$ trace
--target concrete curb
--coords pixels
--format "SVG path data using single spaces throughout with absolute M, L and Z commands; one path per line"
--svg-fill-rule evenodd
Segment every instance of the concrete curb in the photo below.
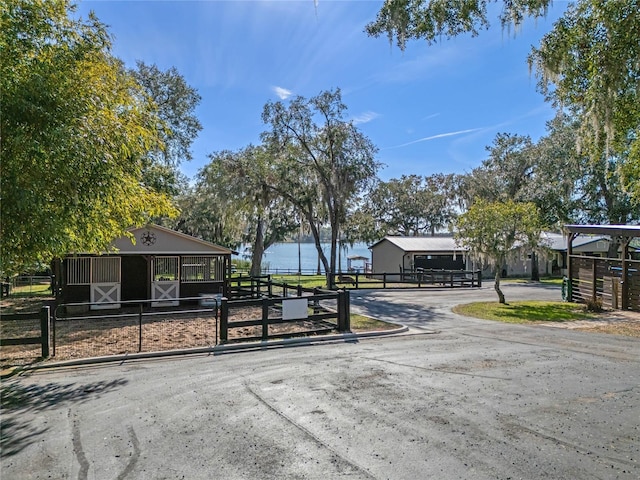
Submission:
M 266 341 L 227 344 L 208 347 L 128 354 L 96 357 L 23 366 L 11 367 L 0 372 L 0 378 L 4 379 L 20 373 L 38 370 L 91 365 L 106 363 L 121 363 L 125 361 L 202 354 L 210 354 L 217 355 L 269 349 L 299 346 L 309 346 L 317 343 L 332 342 L 352 343 L 360 339 L 367 338 L 396 335 L 409 332 L 409 327 L 403 326 L 396 329 L 354 333 L 334 334 Z M 437 333 L 433 331 L 420 333 Z

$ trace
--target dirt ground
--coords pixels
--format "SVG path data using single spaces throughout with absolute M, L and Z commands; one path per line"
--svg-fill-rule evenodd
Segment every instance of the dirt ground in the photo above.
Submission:
M 93 312 L 80 318 L 69 317 L 55 323 L 54 343 L 49 361 L 56 361 L 101 356 L 214 346 L 220 342 L 219 319 L 211 312 L 200 310 L 193 311 L 145 313 L 141 323 L 137 312 L 124 317 Z M 262 326 L 235 326 L 237 322 L 261 319 L 261 307 L 231 309 L 229 318 L 228 343 L 251 339 L 259 339 L 262 335 Z M 333 325 L 326 321 L 307 320 L 267 326 L 269 338 L 275 338 L 296 335 L 312 335 L 334 331 Z M 40 345 L 3 346 L 0 352 L 0 366 L 23 365 L 39 360 L 41 353 Z M 3 320 L 0 325 L 0 338 L 13 338 L 36 337 L 40 335 L 39 319 L 31 320 Z M 37 311 L 42 304 L 18 299 L 14 312 Z M 4 312 L 11 303 L 10 299 L 3 301 Z M 279 317 L 279 312 L 272 311 L 269 318 Z
M 195 313 L 175 315 L 168 312 L 164 315 L 144 316 L 141 328 L 137 314 L 124 318 L 113 318 L 69 320 L 56 323 L 55 340 L 55 356 L 50 359 L 57 361 L 77 358 L 213 346 L 219 343 L 219 323 L 212 314 Z M 640 337 L 640 312 L 604 311 L 591 320 L 557 323 L 540 323 L 546 327 L 571 329 L 601 333 Z M 235 342 L 253 338 L 261 338 L 262 326 L 249 326 L 233 327 L 233 323 L 262 317 L 260 307 L 234 310 L 230 313 L 228 342 Z M 0 366 L 23 365 L 39 360 L 41 353 L 39 345 L 22 345 L 18 346 L 3 346 L 0 352 Z M 270 337 L 281 335 L 312 335 L 332 331 L 325 322 L 302 321 L 293 323 L 270 325 L 268 332 Z M 5 338 L 39 336 L 39 321 L 3 321 L 0 325 L 0 337 Z M 41 297 L 36 299 L 23 298 L 3 299 L 0 305 L 3 312 L 37 311 L 45 300 Z M 277 316 L 279 312 L 272 312 L 273 316 Z
M 589 320 L 579 320 L 571 322 L 567 322 L 548 324 L 543 325 L 550 327 L 570 329 L 599 333 L 623 335 L 636 337 L 640 337 L 640 312 L 613 310 L 609 310 L 597 314 L 596 318 Z

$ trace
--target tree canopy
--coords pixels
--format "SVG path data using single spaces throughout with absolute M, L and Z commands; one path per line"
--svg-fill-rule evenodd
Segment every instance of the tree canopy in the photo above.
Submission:
M 505 303 L 505 297 L 500 288 L 501 269 L 506 263 L 507 259 L 515 255 L 520 251 L 531 251 L 537 249 L 540 243 L 542 227 L 538 210 L 533 203 L 506 201 L 489 202 L 478 198 L 467 211 L 458 217 L 454 236 L 460 245 L 468 249 L 469 255 L 483 262 L 496 267 L 494 287 L 498 296 L 500 303 Z
M 156 127 L 162 143 L 148 152 L 143 168 L 144 182 L 155 189 L 173 195 L 179 193 L 181 189 L 182 175 L 178 168 L 182 162 L 192 160 L 191 145 L 203 127 L 195 114 L 195 110 L 201 99 L 197 91 L 189 85 L 175 67 L 163 71 L 155 65 L 148 65 L 142 61 L 138 61 L 135 69 L 131 69 L 130 73 L 143 90 L 156 112 L 158 123 Z
M 578 0 L 569 4 L 561 18 L 555 22 L 551 31 L 544 36 L 539 46 L 533 48 L 528 60 L 539 79 L 539 88 L 558 109 L 570 114 L 581 125 L 576 140 L 580 151 L 585 152 L 596 163 L 608 162 L 610 167 L 615 165 L 615 175 L 620 178 L 619 186 L 629 193 L 637 209 L 640 205 L 640 0 Z M 489 13 L 492 3 L 501 6 L 498 18 L 503 28 L 518 28 L 528 16 L 535 18 L 546 15 L 552 0 L 469 0 L 454 2 L 446 0 L 394 0 L 384 2 L 375 20 L 367 25 L 366 32 L 371 36 L 386 35 L 403 50 L 409 40 L 423 39 L 429 44 L 462 34 L 476 35 L 490 26 Z
M 399 179 L 392 179 L 378 183 L 363 202 L 358 217 L 364 222 L 367 216 L 372 219 L 368 228 L 373 231 L 366 237 L 370 239 L 377 239 L 385 235 L 400 235 L 409 236 L 432 235 L 448 226 L 455 216 L 454 202 L 452 201 L 453 189 L 453 175 L 437 174 L 425 177 L 417 175 L 404 175 Z
M 579 121 L 578 145 L 595 163 L 614 161 L 624 185 L 633 194 L 640 206 L 640 191 L 637 183 L 640 164 L 640 0 L 611 1 L 591 0 L 580 0 L 574 4 L 570 4 L 565 13 L 554 25 L 553 29 L 543 37 L 539 47 L 533 49 L 529 59 L 530 65 L 536 69 L 541 90 L 556 107 L 566 110 Z
M 360 193 L 371 185 L 376 176 L 379 165 L 375 158 L 377 149 L 370 140 L 351 123 L 345 120 L 346 105 L 342 101 L 340 89 L 321 92 L 318 96 L 307 99 L 299 95 L 287 104 L 281 102 L 269 102 L 264 106 L 263 121 L 272 128 L 263 134 L 263 141 L 273 164 L 269 172 L 271 188 L 294 206 L 301 217 L 305 219 L 314 237 L 319 256 L 328 275 L 336 270 L 338 240 L 352 203 Z M 320 244 L 319 224 L 330 226 L 331 240 L 330 258 L 327 259 Z
M 399 48 L 404 49 L 408 40 L 423 39 L 429 44 L 434 43 L 443 37 L 449 38 L 466 33 L 477 36 L 482 29 L 486 29 L 490 26 L 488 6 L 493 3 L 502 3 L 502 9 L 498 19 L 503 27 L 518 29 L 526 17 L 539 17 L 545 15 L 552 0 L 466 0 L 462 1 L 440 0 L 386 0 L 377 15 L 377 18 L 366 26 L 366 32 L 371 36 L 377 37 L 386 34 L 391 42 L 395 41 Z
M 2 3 L 0 41 L 0 88 L 2 92 L 1 143 L 2 169 L 0 194 L 2 225 L 0 245 L 1 270 L 6 274 L 20 270 L 23 265 L 68 253 L 104 250 L 113 239 L 123 234 L 129 227 L 145 223 L 151 217 L 175 213 L 169 198 L 144 185 L 142 181 L 143 160 L 149 151 L 157 148 L 160 143 L 155 110 L 119 60 L 111 55 L 109 36 L 104 26 L 92 15 L 86 20 L 73 18 L 74 10 L 68 0 L 9 0 Z

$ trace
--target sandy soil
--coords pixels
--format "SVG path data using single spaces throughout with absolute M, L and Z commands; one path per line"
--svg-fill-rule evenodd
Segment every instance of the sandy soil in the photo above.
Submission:
M 124 318 L 101 317 L 88 319 L 71 319 L 55 323 L 55 356 L 51 360 L 58 360 L 120 354 L 213 346 L 219 343 L 219 322 L 212 314 L 199 312 L 177 314 L 165 312 L 157 315 L 143 317 L 141 330 L 138 316 L 134 314 Z M 595 319 L 570 322 L 539 324 L 549 328 L 561 328 L 640 337 L 640 312 L 606 311 L 597 315 Z M 261 311 L 259 307 L 233 310 L 228 321 L 230 325 L 228 341 L 233 342 L 262 337 L 262 326 L 251 326 L 233 327 L 234 322 L 261 319 Z M 41 354 L 40 345 L 21 345 L 17 346 L 3 346 L 0 351 L 0 366 L 27 364 L 38 360 Z M 301 321 L 293 323 L 269 325 L 269 336 L 286 335 L 312 335 L 319 332 L 327 333 L 327 324 L 322 322 Z M 39 321 L 3 321 L 0 325 L 0 337 L 5 338 L 39 336 Z M 33 311 L 39 309 L 32 301 L 15 298 L 14 311 Z M 1 306 L 5 312 L 12 299 L 3 299 Z M 274 318 L 279 317 L 279 312 L 271 311 L 269 317 Z
M 219 321 L 212 312 L 197 311 L 161 312 L 143 315 L 141 324 L 138 314 L 134 313 L 121 318 L 106 314 L 95 314 L 78 318 L 70 317 L 55 323 L 54 342 L 52 346 L 53 360 L 57 361 L 78 358 L 214 346 L 220 342 Z M 228 341 L 233 342 L 262 337 L 262 326 L 233 326 L 236 322 L 261 319 L 261 307 L 231 310 L 229 319 Z M 308 320 L 268 326 L 268 335 L 273 338 L 295 335 L 310 335 L 334 331 L 326 321 L 314 321 Z M 0 352 L 0 366 L 31 363 L 41 356 L 41 345 L 18 345 L 14 346 L 3 346 Z M 39 320 L 3 321 L 0 330 L 1 338 L 37 337 L 40 333 Z M 277 318 L 280 314 L 275 310 L 269 312 L 269 318 Z

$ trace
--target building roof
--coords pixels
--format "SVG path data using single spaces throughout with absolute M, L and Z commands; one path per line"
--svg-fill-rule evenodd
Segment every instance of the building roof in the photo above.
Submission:
M 368 247 L 371 249 L 386 241 L 391 243 L 406 252 L 457 252 L 469 250 L 458 245 L 452 236 L 414 237 L 388 236 Z M 557 251 L 567 251 L 567 237 L 563 234 L 544 232 L 542 238 L 546 246 L 551 249 Z M 581 235 L 574 239 L 572 245 L 574 249 L 602 241 L 609 241 L 608 235 Z
M 567 237 L 562 234 L 546 232 L 542 234 L 546 246 L 551 249 L 557 251 L 567 251 Z M 580 236 L 575 239 L 572 244 L 573 248 L 583 247 L 583 246 L 600 241 L 609 241 L 609 237 L 602 235 L 589 235 L 587 236 Z
M 614 236 L 633 237 L 640 237 L 640 225 L 565 225 L 565 227 L 570 233 L 585 234 L 594 234 Z
M 229 249 L 168 228 L 153 224 L 142 227 L 127 230 L 134 240 L 127 236 L 120 237 L 112 242 L 111 247 L 119 254 L 135 254 L 168 255 L 186 254 L 190 255 L 203 254 L 210 254 L 229 255 L 233 252 Z
M 370 250 L 383 242 L 388 241 L 404 251 L 409 252 L 449 252 L 466 250 L 458 245 L 452 236 L 415 237 L 387 236 L 370 246 Z

